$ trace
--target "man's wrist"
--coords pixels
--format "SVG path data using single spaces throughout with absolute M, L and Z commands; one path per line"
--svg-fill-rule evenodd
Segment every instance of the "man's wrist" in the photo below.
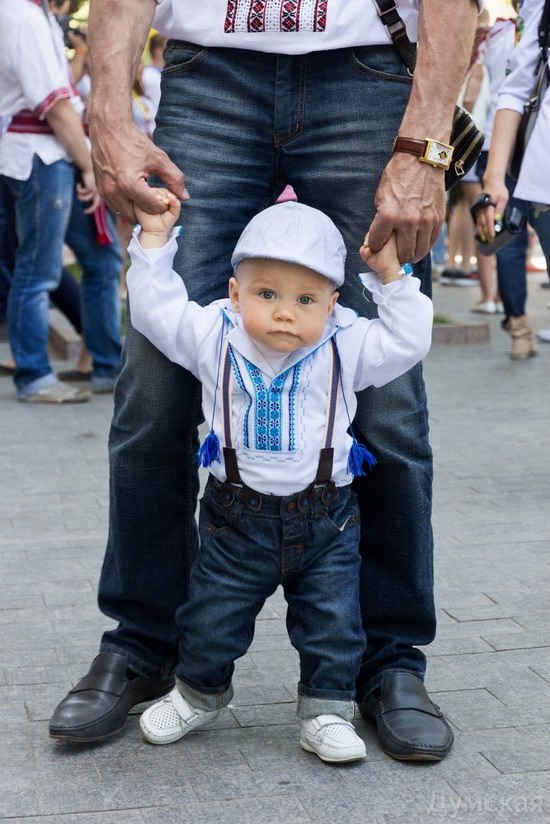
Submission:
M 394 140 L 392 147 L 392 152 L 398 152 L 411 154 L 416 156 L 419 161 L 437 168 L 447 170 L 450 166 L 454 150 L 452 145 L 436 139 L 428 137 L 424 138 L 416 138 L 406 137 L 400 134 Z

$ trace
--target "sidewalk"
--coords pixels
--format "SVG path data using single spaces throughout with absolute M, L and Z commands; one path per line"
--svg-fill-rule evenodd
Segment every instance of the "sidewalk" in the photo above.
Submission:
M 233 706 L 223 711 L 217 730 L 194 733 L 183 741 L 165 748 L 148 745 L 140 737 L 135 714 L 119 737 L 95 746 L 69 746 L 47 739 L 47 719 L 56 704 L 86 670 L 97 649 L 100 632 L 109 624 L 96 608 L 95 593 L 107 532 L 107 436 L 113 397 L 96 395 L 88 405 L 53 408 L 16 404 L 10 379 L 0 377 L 0 581 L 0 696 L 3 732 L 0 760 L 0 820 L 18 824 L 292 824 L 438 824 L 451 821 L 489 824 L 550 822 L 550 509 L 549 504 L 550 344 L 541 345 L 539 356 L 521 364 L 508 360 L 508 337 L 498 329 L 499 320 L 469 314 L 478 289 L 434 286 L 435 311 L 461 321 L 488 322 L 492 332 L 489 344 L 433 347 L 425 366 L 436 468 L 434 515 L 439 631 L 429 649 L 428 689 L 450 719 L 457 737 L 451 755 L 439 764 L 396 763 L 379 751 L 372 726 L 358 718 L 356 725 L 367 746 L 367 760 L 349 766 L 333 767 L 300 750 L 294 704 L 298 660 L 285 635 L 285 601 L 278 592 L 263 609 L 252 648 L 238 664 Z M 543 275 L 530 275 L 530 314 L 537 329 L 550 324 L 549 292 L 538 287 Z M 0 359 L 8 352 L 2 341 Z

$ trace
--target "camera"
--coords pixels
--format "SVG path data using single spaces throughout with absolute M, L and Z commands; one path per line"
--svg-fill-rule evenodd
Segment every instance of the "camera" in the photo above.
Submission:
M 498 251 L 516 236 L 524 230 L 527 222 L 526 218 L 522 211 L 518 207 L 509 205 L 507 208 L 501 221 L 495 222 L 494 227 L 495 235 L 493 239 L 486 241 L 482 241 L 477 231 L 475 235 L 477 250 L 485 256 L 490 256 Z M 477 214 L 480 209 L 490 205 L 495 205 L 488 194 L 482 193 L 472 204 L 470 208 L 471 215 L 475 222 Z

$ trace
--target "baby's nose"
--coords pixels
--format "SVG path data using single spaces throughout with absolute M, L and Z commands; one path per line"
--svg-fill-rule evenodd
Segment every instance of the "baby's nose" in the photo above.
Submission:
M 291 307 L 287 305 L 282 304 L 277 307 L 276 316 L 279 318 L 286 320 L 291 320 L 293 317 L 293 312 Z

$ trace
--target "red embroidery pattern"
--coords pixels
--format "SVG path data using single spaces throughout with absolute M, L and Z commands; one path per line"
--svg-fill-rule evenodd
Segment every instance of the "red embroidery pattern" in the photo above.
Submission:
M 43 118 L 45 115 L 59 99 L 70 98 L 72 94 L 68 88 L 61 88 L 51 92 L 42 103 L 37 106 L 34 113 L 40 118 Z
M 225 33 L 246 32 L 252 33 L 261 32 L 296 32 L 301 31 L 324 32 L 326 27 L 328 0 L 227 0 L 227 8 L 224 26 Z

